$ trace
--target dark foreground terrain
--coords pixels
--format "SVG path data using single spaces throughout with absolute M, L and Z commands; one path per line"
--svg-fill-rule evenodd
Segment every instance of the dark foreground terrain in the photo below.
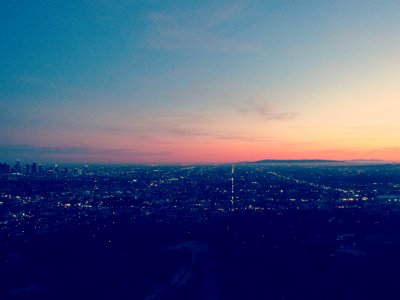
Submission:
M 167 167 L 136 167 L 120 169 L 97 169 L 80 173 L 51 171 L 44 174 L 6 175 L 1 176 L 0 235 L 0 299 L 399 299 L 398 283 L 400 276 L 400 215 L 397 203 L 400 199 L 400 173 L 397 165 L 341 167 L 283 166 L 244 166 L 236 166 L 233 174 L 231 166 Z

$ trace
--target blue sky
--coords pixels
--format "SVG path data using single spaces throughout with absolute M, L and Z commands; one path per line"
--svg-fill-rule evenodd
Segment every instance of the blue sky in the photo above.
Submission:
M 396 1 L 105 1 L 10 1 L 3 3 L 0 12 L 0 36 L 2 47 L 0 59 L 0 157 L 10 161 L 17 159 L 51 161 L 157 162 L 213 162 L 273 158 L 377 158 L 396 160 L 400 148 L 396 110 L 400 108 L 399 104 L 400 3 Z

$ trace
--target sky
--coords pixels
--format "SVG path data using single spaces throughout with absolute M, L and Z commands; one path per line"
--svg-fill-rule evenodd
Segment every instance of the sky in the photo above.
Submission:
M 214 163 L 271 159 L 378 159 L 400 161 L 400 1 L 340 0 L 329 1 L 267 0 L 196 1 L 110 0 L 36 0 L 2 1 L 0 12 L 0 161 L 74 162 L 129 163 Z

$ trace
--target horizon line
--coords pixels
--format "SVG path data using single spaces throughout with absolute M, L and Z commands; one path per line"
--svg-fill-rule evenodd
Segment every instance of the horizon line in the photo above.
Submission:
M 316 158 L 314 159 L 263 159 L 251 161 L 242 160 L 238 161 L 226 161 L 216 162 L 208 161 L 210 162 L 202 161 L 193 162 L 188 161 L 174 162 L 119 162 L 93 161 L 57 161 L 53 160 L 49 161 L 25 160 L 26 164 L 33 163 L 51 165 L 49 164 L 76 165 L 104 165 L 102 166 L 113 165 L 127 166 L 131 165 L 158 166 L 162 165 L 166 166 L 171 165 L 210 165 L 237 164 L 241 164 L 266 163 L 264 164 L 273 163 L 278 163 L 282 164 L 287 163 L 312 163 L 316 164 L 333 163 L 351 163 L 366 164 L 374 162 L 380 164 L 395 164 L 400 163 L 400 160 L 367 159 L 347 159 L 343 160 L 333 159 L 320 159 Z M 11 166 L 19 160 L 22 164 L 24 160 L 16 159 L 12 162 L 8 161 L 4 161 L 0 162 L 1 163 L 5 163 Z

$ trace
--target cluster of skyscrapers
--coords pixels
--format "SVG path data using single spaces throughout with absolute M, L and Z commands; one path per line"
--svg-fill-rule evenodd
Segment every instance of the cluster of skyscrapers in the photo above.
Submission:
M 19 173 L 27 173 L 25 174 L 34 173 L 42 173 L 43 171 L 43 167 L 40 163 L 39 166 L 35 161 L 31 164 L 26 164 L 24 169 L 19 160 L 18 159 L 14 165 L 15 166 L 11 166 L 7 163 L 0 163 L 0 174 Z

